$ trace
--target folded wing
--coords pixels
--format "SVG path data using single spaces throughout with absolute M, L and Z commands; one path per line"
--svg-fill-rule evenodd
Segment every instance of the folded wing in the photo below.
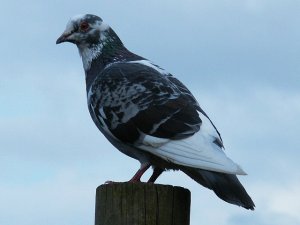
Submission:
M 114 64 L 105 69 L 93 84 L 89 93 L 89 106 L 93 118 L 103 131 L 110 135 L 117 140 L 132 146 L 139 150 L 148 152 L 175 164 L 183 166 L 233 174 L 246 174 L 241 168 L 224 154 L 222 140 L 219 133 L 211 121 L 199 105 L 193 96 L 183 84 L 169 74 L 161 72 L 160 68 L 155 69 L 155 65 L 150 66 L 138 62 L 124 63 Z

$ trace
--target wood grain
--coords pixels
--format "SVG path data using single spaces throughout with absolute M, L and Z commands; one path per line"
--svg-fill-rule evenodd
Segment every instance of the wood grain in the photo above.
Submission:
M 190 215 L 190 191 L 181 187 L 175 187 L 168 185 L 141 183 L 113 183 L 99 186 L 96 191 L 95 221 L 95 225 L 189 225 Z

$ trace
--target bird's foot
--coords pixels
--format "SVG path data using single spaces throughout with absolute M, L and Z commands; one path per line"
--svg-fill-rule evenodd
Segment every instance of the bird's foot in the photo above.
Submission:
M 122 182 L 110 181 L 106 181 L 104 184 L 110 185 L 111 184 L 125 183 L 129 182 L 130 183 L 137 183 L 141 182 L 140 179 L 131 179 L 128 181 Z
M 112 181 L 105 181 L 104 185 L 105 184 L 110 184 L 114 182 Z
M 148 163 L 143 163 L 140 168 L 132 178 L 128 181 L 126 182 L 134 183 L 138 183 L 142 181 L 140 179 L 141 177 L 150 166 L 150 164 Z M 106 181 L 105 184 L 109 184 L 122 183 L 122 182 Z
M 136 178 L 134 177 L 127 182 L 132 183 L 140 183 L 141 182 L 140 178 Z
M 111 181 L 107 181 L 103 184 L 110 184 L 121 183 L 119 182 Z

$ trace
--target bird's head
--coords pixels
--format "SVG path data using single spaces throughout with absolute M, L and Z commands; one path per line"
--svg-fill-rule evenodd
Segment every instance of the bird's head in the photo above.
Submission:
M 94 44 L 97 44 L 102 41 L 106 38 L 106 33 L 110 27 L 106 24 L 103 21 L 100 17 L 94 15 L 88 14 L 78 15 L 71 18 L 67 25 L 65 30 L 61 36 L 57 39 L 56 44 L 59 44 L 63 42 L 70 42 L 75 44 L 79 47 L 87 47 Z
M 84 69 L 87 70 L 89 69 L 93 60 L 103 53 L 105 46 L 107 51 L 112 51 L 118 45 L 122 46 L 123 45 L 120 40 L 111 28 L 99 17 L 94 15 L 88 14 L 83 15 L 78 15 L 71 18 L 67 25 L 65 30 L 61 36 L 57 39 L 56 44 L 59 44 L 65 42 L 70 42 L 76 44 L 78 48 L 83 61 Z

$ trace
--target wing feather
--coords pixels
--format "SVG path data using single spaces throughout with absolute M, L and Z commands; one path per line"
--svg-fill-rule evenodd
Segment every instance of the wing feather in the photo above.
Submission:
M 213 127 L 208 119 L 202 118 L 202 124 L 206 129 L 201 130 L 193 135 L 193 136 L 184 139 L 178 140 L 162 140 L 160 146 L 154 145 L 151 143 L 152 138 L 146 135 L 141 145 L 138 146 L 139 148 L 149 152 L 162 158 L 173 163 L 185 166 L 230 174 L 235 174 L 244 175 L 246 174 L 239 165 L 235 163 L 229 158 L 227 157 L 221 147 L 213 142 L 216 137 L 215 136 L 216 132 L 210 132 L 214 130 L 209 128 L 209 126 Z M 155 143 L 159 143 L 159 140 L 155 139 Z

